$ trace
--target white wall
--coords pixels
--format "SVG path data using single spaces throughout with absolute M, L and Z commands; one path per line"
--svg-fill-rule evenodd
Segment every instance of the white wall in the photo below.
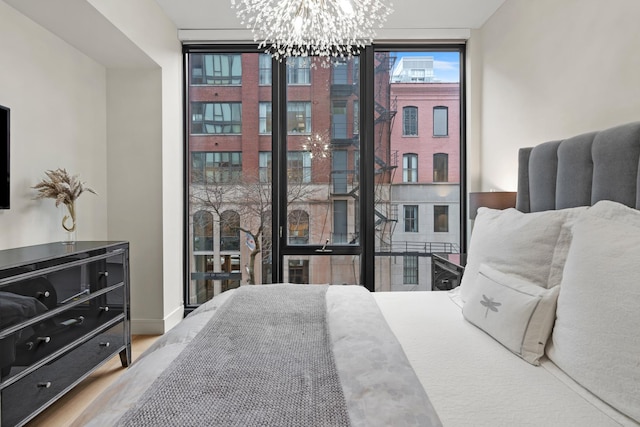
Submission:
M 139 287 L 132 296 L 132 316 L 134 333 L 155 333 L 167 331 L 183 318 L 183 191 L 182 48 L 177 36 L 177 30 L 154 0 L 89 0 L 94 7 L 159 66 L 159 74 L 152 74 L 152 84 L 156 84 L 154 102 L 150 125 L 158 132 L 155 138 L 153 132 L 146 133 L 142 151 L 148 151 L 149 156 L 159 162 L 144 164 L 140 167 L 126 168 L 130 183 L 124 191 L 134 192 L 130 199 L 142 197 L 132 214 L 131 225 L 120 230 L 133 235 L 145 251 L 146 265 L 145 275 L 131 285 Z M 133 116 L 119 115 L 120 120 L 113 125 L 135 132 L 140 123 Z M 151 206 L 145 204 L 140 189 L 130 185 L 137 180 L 145 184 L 142 189 L 149 192 Z M 155 234 L 146 234 L 147 227 L 136 227 L 146 222 L 159 227 Z M 128 155 L 130 147 L 124 146 L 111 154 L 115 157 Z M 115 75 L 108 82 L 127 84 L 122 81 L 123 74 Z M 110 185 L 120 178 L 110 173 L 109 181 Z M 144 73 L 135 77 L 144 86 Z M 160 283 L 153 279 L 161 272 Z M 136 82 L 130 82 L 133 91 Z
M 64 237 L 59 214 L 52 199 L 32 200 L 36 193 L 30 188 L 44 178 L 44 170 L 66 168 L 71 174 L 77 174 L 99 195 L 83 194 L 77 201 L 78 219 L 77 239 L 86 240 L 103 240 L 107 238 L 107 209 L 108 202 L 106 152 L 106 68 L 75 49 L 19 13 L 0 0 L 0 104 L 11 107 L 11 210 L 0 210 L 0 249 L 58 241 Z
M 60 8 L 46 0 L 10 0 L 15 10 L 0 0 L 0 103 L 12 107 L 12 210 L 0 212 L 0 249 L 59 240 L 57 222 L 59 217 L 51 201 L 33 202 L 28 188 L 38 182 L 45 169 L 64 167 L 79 174 L 101 196 L 83 195 L 79 200 L 79 240 L 128 240 L 131 246 L 132 330 L 136 334 L 164 332 L 179 322 L 183 316 L 182 243 L 182 57 L 176 29 L 154 0 L 111 0 L 65 1 Z M 78 26 L 78 22 L 91 23 L 91 26 Z
M 162 139 L 161 115 L 161 73 L 159 69 L 109 69 L 107 75 L 108 151 L 107 155 L 109 196 L 108 217 L 109 239 L 121 239 L 130 241 L 130 266 L 132 313 L 132 322 L 134 333 L 157 333 L 164 329 L 162 253 L 159 249 L 162 243 L 162 159 L 160 143 Z
M 519 147 L 530 146 L 549 140 L 559 139 L 640 119 L 640 26 L 638 22 L 640 3 L 636 0 L 612 0 L 606 3 L 599 0 L 507 0 L 478 32 L 473 33 L 470 45 L 474 61 L 474 77 L 481 85 L 472 89 L 472 93 L 481 96 L 480 106 L 470 115 L 470 130 L 477 130 L 476 134 L 470 133 L 469 149 L 472 154 L 476 151 L 481 173 L 471 172 L 470 190 L 488 190 L 492 188 L 515 191 L 517 182 L 517 151 Z

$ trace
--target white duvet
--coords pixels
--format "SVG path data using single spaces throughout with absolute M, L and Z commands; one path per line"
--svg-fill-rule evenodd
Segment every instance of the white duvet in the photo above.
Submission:
M 459 306 L 455 304 L 446 292 L 374 293 L 376 300 L 386 320 L 400 342 L 410 362 L 427 392 L 434 407 L 445 427 L 517 426 L 574 427 L 639 426 L 635 422 L 604 403 L 573 381 L 547 359 L 542 360 L 541 366 L 533 366 L 512 353 L 481 330 L 464 320 Z

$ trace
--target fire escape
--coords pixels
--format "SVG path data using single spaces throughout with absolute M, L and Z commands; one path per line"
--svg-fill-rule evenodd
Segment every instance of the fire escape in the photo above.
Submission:
M 378 53 L 375 57 L 375 67 L 374 78 L 375 82 L 374 119 L 375 175 L 375 204 L 374 208 L 376 237 L 376 251 L 388 251 L 391 245 L 391 238 L 397 222 L 397 206 L 390 203 L 391 184 L 397 167 L 397 152 L 391 153 L 391 129 L 396 113 L 396 103 L 391 100 L 390 74 L 396 58 L 388 53 Z M 350 138 L 347 133 L 347 123 L 340 123 L 340 117 L 332 114 L 331 137 L 331 148 L 333 159 L 331 178 L 331 198 L 352 198 L 356 203 L 359 199 L 359 165 L 354 162 L 352 168 L 348 168 L 346 158 L 342 160 L 337 158 L 338 152 L 359 151 L 360 141 L 360 134 L 355 130 Z M 331 98 L 333 102 L 357 98 L 360 87 L 356 84 L 348 84 L 339 80 L 331 83 Z M 347 236 L 346 242 L 354 244 L 359 241 L 359 234 L 355 232 Z
M 391 98 L 391 92 L 390 77 L 396 58 L 389 53 L 377 53 L 374 58 L 374 79 L 375 83 L 374 100 L 375 192 L 375 201 L 374 212 L 376 219 L 375 223 L 376 237 L 376 253 L 390 252 L 391 248 L 392 237 L 398 220 L 397 204 L 391 203 L 391 187 L 398 162 L 398 152 L 391 150 L 391 131 L 396 114 L 397 101 Z

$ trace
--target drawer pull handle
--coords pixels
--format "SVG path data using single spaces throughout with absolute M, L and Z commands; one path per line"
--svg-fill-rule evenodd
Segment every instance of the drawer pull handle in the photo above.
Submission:
M 108 277 L 109 273 L 108 271 L 103 271 L 105 272 L 100 272 L 99 274 L 105 277 Z
M 50 388 L 52 384 L 50 383 L 52 382 L 41 382 L 37 384 L 38 389 L 39 388 Z
M 105 307 L 99 307 L 100 310 L 106 312 L 110 311 L 109 310 L 109 307 L 107 306 L 103 306 Z
M 48 298 L 50 296 L 50 292 L 49 291 L 46 291 L 42 292 L 37 292 L 36 294 L 36 298 Z
M 98 344 L 100 345 L 98 346 L 103 347 L 108 347 L 110 346 L 110 342 L 102 342 Z
M 43 343 L 49 343 L 51 341 L 51 337 L 47 336 L 42 336 L 44 337 L 37 337 L 37 341 Z
M 77 317 L 79 318 L 74 318 L 66 320 L 62 322 L 61 321 L 61 325 L 67 326 L 74 325 L 80 325 L 83 323 L 84 319 L 84 317 L 82 316 Z

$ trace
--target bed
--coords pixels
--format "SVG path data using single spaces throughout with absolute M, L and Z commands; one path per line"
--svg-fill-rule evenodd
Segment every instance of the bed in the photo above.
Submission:
M 160 339 L 144 354 L 80 416 L 74 425 L 244 425 L 463 426 L 640 426 L 640 293 L 640 184 L 640 122 L 520 149 L 517 209 L 499 211 L 481 207 L 475 220 L 465 272 L 459 287 L 449 292 L 404 292 L 370 293 L 360 286 L 297 285 L 283 284 L 244 287 L 223 293 L 200 307 Z M 238 320 L 253 317 L 251 325 Z

